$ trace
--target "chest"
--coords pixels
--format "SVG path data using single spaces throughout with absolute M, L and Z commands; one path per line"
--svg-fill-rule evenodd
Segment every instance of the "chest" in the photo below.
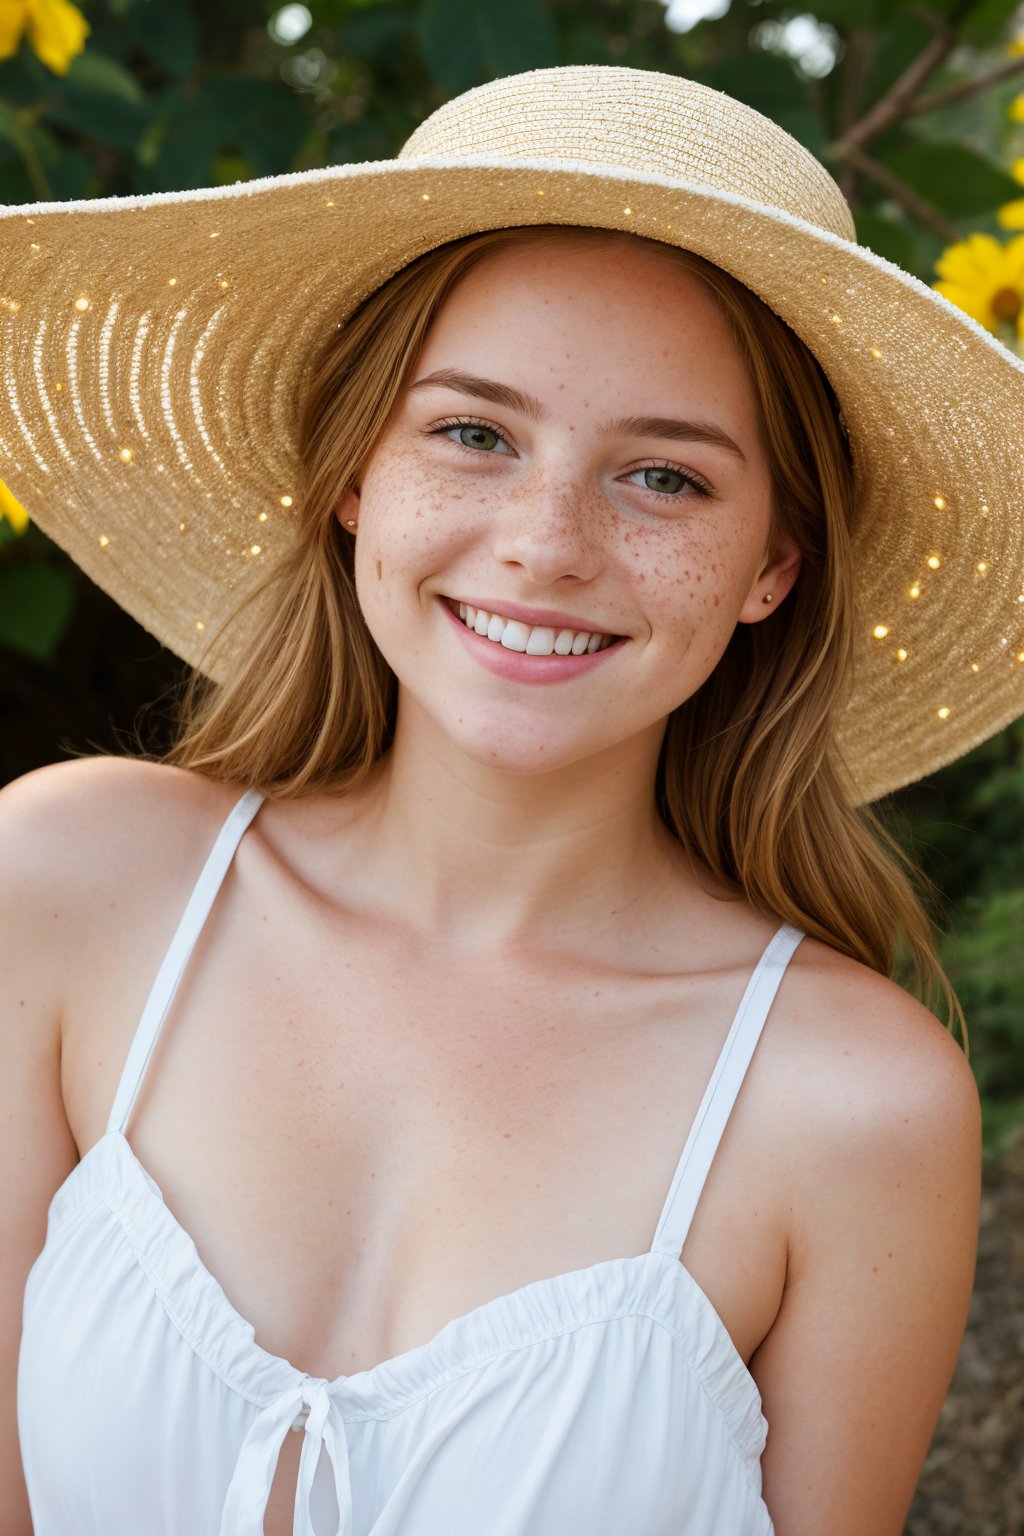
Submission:
M 326 1379 L 372 1366 L 427 1341 L 449 1320 L 532 1281 L 648 1250 L 687 1134 L 746 981 L 746 975 L 631 976 L 568 960 L 438 963 L 387 936 L 341 925 L 326 932 L 243 932 L 230 909 L 202 935 L 168 1015 L 127 1129 L 129 1141 L 235 1308 L 252 1323 L 262 1347 Z M 685 1264 L 709 1297 L 746 1361 L 776 1315 L 785 1273 L 785 1233 L 775 1213 L 781 1202 L 759 1149 L 770 1129 L 772 1064 L 756 1057 L 712 1168 L 683 1252 Z M 158 959 L 143 945 L 92 989 L 90 1004 L 69 1022 L 64 1070 L 71 1128 L 83 1150 L 99 1138 Z

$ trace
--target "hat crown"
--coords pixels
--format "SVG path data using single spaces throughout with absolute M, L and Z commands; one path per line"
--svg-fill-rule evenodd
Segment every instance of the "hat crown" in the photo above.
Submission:
M 615 66 L 568 66 L 503 77 L 466 92 L 441 106 L 416 129 L 399 154 L 399 160 L 479 157 L 581 163 L 629 175 L 660 176 L 741 197 L 780 210 L 848 240 L 856 240 L 852 214 L 838 186 L 819 161 L 793 137 L 765 116 L 724 93 L 679 76 Z

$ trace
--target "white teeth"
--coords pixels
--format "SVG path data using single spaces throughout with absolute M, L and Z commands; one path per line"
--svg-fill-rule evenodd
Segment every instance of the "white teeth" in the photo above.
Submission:
M 505 624 L 500 635 L 500 642 L 505 648 L 519 652 L 526 652 L 531 632 L 530 627 L 515 620 L 502 621 L 496 616 L 492 621 L 492 626 L 496 623 Z M 494 636 L 489 629 L 489 638 L 499 638 Z
M 479 635 L 510 650 L 535 656 L 566 655 L 581 655 L 605 649 L 613 643 L 612 635 L 560 629 L 544 625 L 534 626 L 477 608 L 468 603 L 458 602 L 456 606 L 461 621 Z
M 530 633 L 525 652 L 530 655 L 543 656 L 553 654 L 555 635 L 553 629 L 545 627 L 534 627 Z

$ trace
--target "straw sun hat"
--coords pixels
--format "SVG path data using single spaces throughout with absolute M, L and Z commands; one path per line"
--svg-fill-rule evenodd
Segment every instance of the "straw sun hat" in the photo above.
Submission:
M 958 757 L 1024 711 L 1024 365 L 964 314 L 916 279 L 857 244 L 849 208 L 827 171 L 787 133 L 752 109 L 688 79 L 622 68 L 589 66 L 542 70 L 496 80 L 447 103 L 424 122 L 394 161 L 349 165 L 187 192 L 0 209 L 0 475 L 37 523 L 111 596 L 182 659 L 203 669 L 203 651 L 232 605 L 294 533 L 297 422 L 312 359 L 356 304 L 420 253 L 464 235 L 496 227 L 565 223 L 631 231 L 698 252 L 735 276 L 780 315 L 818 358 L 840 401 L 855 464 L 856 651 L 852 691 L 838 740 L 859 801 L 867 802 Z

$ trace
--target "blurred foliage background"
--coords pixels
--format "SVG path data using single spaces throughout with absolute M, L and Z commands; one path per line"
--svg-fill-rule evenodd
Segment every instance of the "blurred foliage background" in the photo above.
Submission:
M 394 154 L 420 119 L 449 96 L 497 75 L 559 63 L 611 63 L 676 72 L 727 91 L 777 120 L 829 166 L 853 206 L 861 241 L 929 283 L 943 277 L 946 293 L 1019 353 L 1024 349 L 1024 44 L 1024 8 L 1007 0 L 935 0 L 899 6 L 880 0 L 810 0 L 811 10 L 770 0 L 356 0 L 317 0 L 280 7 L 253 0 L 98 0 L 80 10 L 66 0 L 0 0 L 0 203 L 15 204 L 195 188 Z M 973 1063 L 984 1099 L 987 1157 L 993 1158 L 1024 1137 L 1024 729 L 1020 722 L 928 780 L 890 798 L 886 810 L 895 832 L 935 884 L 944 960 L 967 1014 Z M 182 665 L 85 579 L 0 488 L 0 781 L 83 748 L 114 750 L 135 731 L 154 750 L 167 738 L 167 698 Z

